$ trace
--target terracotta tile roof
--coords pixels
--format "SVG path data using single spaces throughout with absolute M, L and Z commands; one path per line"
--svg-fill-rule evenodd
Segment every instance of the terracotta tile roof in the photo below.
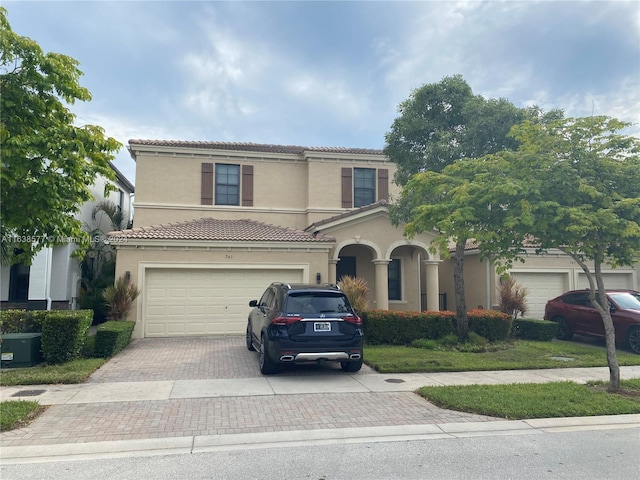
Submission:
M 225 220 L 210 218 L 203 218 L 184 222 L 146 227 L 139 227 L 127 230 L 108 233 L 110 237 L 123 237 L 133 239 L 182 240 L 227 241 L 285 242 L 335 242 L 334 238 L 323 235 L 315 235 L 298 230 L 271 225 L 251 220 Z
M 350 217 L 366 211 L 371 210 L 383 206 L 387 206 L 388 202 L 385 200 L 380 200 L 378 202 L 354 209 L 316 222 L 306 227 L 305 231 L 314 231 L 319 227 L 326 224 L 331 223 L 337 220 Z
M 376 149 L 337 147 L 316 147 L 285 145 L 261 144 L 246 142 L 225 142 L 191 141 L 157 140 L 133 139 L 129 139 L 129 145 L 156 146 L 166 147 L 193 148 L 245 151 L 271 153 L 302 154 L 305 152 L 318 152 L 359 154 L 384 155 L 382 150 Z

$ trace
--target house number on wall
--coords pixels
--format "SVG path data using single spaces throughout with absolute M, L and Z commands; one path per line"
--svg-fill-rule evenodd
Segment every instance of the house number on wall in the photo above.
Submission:
M 234 256 L 230 254 L 226 254 L 225 257 L 225 259 L 232 259 L 233 257 Z

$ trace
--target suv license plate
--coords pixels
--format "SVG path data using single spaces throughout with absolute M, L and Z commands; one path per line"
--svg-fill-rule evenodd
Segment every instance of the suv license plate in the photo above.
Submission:
M 314 332 L 326 332 L 331 331 L 331 323 L 329 322 L 314 322 Z

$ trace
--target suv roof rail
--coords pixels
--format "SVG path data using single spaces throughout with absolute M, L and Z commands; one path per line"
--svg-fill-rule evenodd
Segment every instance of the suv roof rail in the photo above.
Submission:
M 293 283 L 295 284 L 280 282 L 274 282 L 270 285 L 276 286 L 280 286 L 285 289 L 290 290 L 301 287 L 306 288 L 316 289 L 321 288 L 331 289 L 341 291 L 341 289 L 339 285 L 335 283 L 321 283 L 317 284 L 311 283 Z

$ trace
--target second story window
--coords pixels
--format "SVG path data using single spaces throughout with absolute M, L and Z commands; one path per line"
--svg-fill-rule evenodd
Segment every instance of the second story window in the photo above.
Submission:
M 358 207 L 365 206 L 374 203 L 376 200 L 375 189 L 376 177 L 376 170 L 367 168 L 354 168 L 353 174 L 354 176 L 354 199 L 353 206 Z
M 215 205 L 239 205 L 240 181 L 240 169 L 239 165 L 221 164 L 215 164 Z

